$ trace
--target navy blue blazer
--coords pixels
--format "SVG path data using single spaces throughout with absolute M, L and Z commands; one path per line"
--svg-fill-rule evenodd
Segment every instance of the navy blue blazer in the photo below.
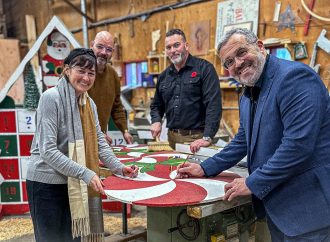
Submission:
M 238 132 L 232 141 L 219 153 L 204 161 L 201 165 L 207 176 L 214 176 L 231 167 L 247 155 L 249 174 L 246 183 L 253 194 L 253 202 L 257 216 L 262 214 L 264 210 L 278 228 L 288 236 L 294 236 L 320 229 L 330 225 L 330 96 L 320 77 L 311 68 L 301 63 L 282 60 L 271 55 L 265 73 L 265 78 L 260 93 L 252 131 L 250 135 L 250 100 L 242 94 L 240 102 L 240 126 Z

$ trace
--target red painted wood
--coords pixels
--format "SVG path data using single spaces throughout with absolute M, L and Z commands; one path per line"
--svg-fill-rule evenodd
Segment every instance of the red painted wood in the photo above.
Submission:
M 29 212 L 29 205 L 27 204 L 15 204 L 11 205 L 7 204 L 5 206 L 4 204 L 2 208 L 3 212 L 3 215 L 16 215 L 23 214 Z
M 26 202 L 28 201 L 27 191 L 26 186 L 26 182 L 22 182 L 21 187 L 22 187 L 22 191 L 23 201 Z
M 157 206 L 161 207 L 174 206 L 182 206 L 201 203 L 205 199 L 208 194 L 206 190 L 202 186 L 179 179 L 170 179 L 170 173 L 176 170 L 176 166 L 169 165 L 169 160 L 168 156 L 164 157 L 153 157 L 153 154 L 178 154 L 178 152 L 156 152 L 150 153 L 145 152 L 139 157 L 128 160 L 122 160 L 123 163 L 130 163 L 133 161 L 140 166 L 139 161 L 146 157 L 156 159 L 157 163 L 151 168 L 155 170 L 148 170 L 146 173 L 156 178 L 166 179 L 162 181 L 142 181 L 125 179 L 120 177 L 113 176 L 109 177 L 104 180 L 105 190 L 116 191 L 123 191 L 142 192 L 134 189 L 141 189 L 151 187 L 149 188 L 170 182 L 175 182 L 175 188 L 171 191 L 165 194 L 145 199 L 132 201 L 132 204 L 148 206 Z M 227 173 L 227 177 L 222 175 L 211 179 L 209 178 L 198 178 L 196 179 L 215 180 L 226 182 L 230 182 L 235 178 L 240 176 L 232 173 L 229 177 Z M 127 148 L 124 148 L 118 152 L 129 151 L 133 151 Z M 118 158 L 122 158 L 128 156 L 128 154 L 123 155 L 117 155 Z M 143 192 L 147 192 L 146 190 L 144 189 Z
M 5 180 L 18 179 L 20 179 L 19 178 L 18 159 L 0 159 L 0 172 L 4 178 Z
M 176 188 L 171 192 L 167 194 L 160 196 L 156 198 L 142 200 L 135 202 L 135 204 L 140 205 L 153 206 L 157 207 L 172 206 L 183 206 L 191 204 L 197 204 L 206 197 L 207 193 L 204 189 L 197 185 L 185 182 L 180 182 L 178 179 L 176 182 Z
M 0 114 L 0 133 L 15 133 L 16 131 L 16 118 L 15 111 L 1 111 Z
M 117 201 L 103 201 L 102 203 L 102 207 L 105 212 L 115 213 L 122 212 L 122 203 Z M 132 209 L 132 205 L 128 204 L 127 205 L 127 217 L 130 218 L 131 218 Z
M 30 151 L 33 138 L 33 135 L 19 135 L 20 152 L 20 156 L 30 156 Z

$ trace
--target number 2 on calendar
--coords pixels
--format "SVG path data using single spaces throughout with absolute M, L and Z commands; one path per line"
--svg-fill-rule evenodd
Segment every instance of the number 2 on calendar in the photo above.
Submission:
M 27 116 L 26 119 L 26 123 L 27 125 L 31 125 L 32 124 L 31 120 L 32 120 L 31 116 Z

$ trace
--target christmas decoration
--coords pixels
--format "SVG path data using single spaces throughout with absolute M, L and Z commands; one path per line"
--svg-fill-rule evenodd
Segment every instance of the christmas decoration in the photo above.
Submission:
M 43 75 L 44 84 L 49 88 L 57 85 L 58 79 L 62 72 L 62 68 L 63 62 L 70 52 L 70 43 L 64 35 L 57 31 L 53 31 L 47 38 L 47 54 L 43 58 L 42 62 L 44 74 Z
M 29 110 L 34 110 L 37 108 L 40 96 L 40 94 L 38 88 L 36 84 L 35 76 L 31 65 L 30 62 L 26 65 L 26 67 L 24 73 L 25 96 L 24 99 L 24 108 L 28 109 Z

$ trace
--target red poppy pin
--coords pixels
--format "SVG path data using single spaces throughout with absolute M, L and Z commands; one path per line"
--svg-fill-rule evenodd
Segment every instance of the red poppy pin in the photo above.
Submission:
M 197 72 L 192 72 L 191 74 L 191 78 L 192 76 L 193 78 L 197 76 Z

